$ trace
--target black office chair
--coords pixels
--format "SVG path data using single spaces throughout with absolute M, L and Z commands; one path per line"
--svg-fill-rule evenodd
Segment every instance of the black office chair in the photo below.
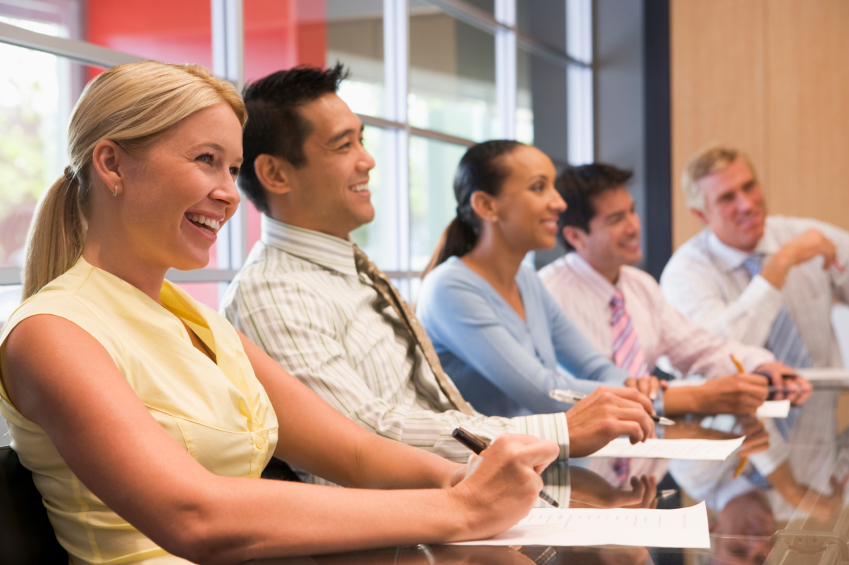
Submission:
M 68 554 L 57 541 L 39 493 L 33 483 L 31 472 L 21 465 L 17 453 L 8 446 L 0 447 L 0 565 L 52 565 L 68 563 Z M 261 476 L 266 479 L 294 481 L 299 481 L 298 477 L 286 463 L 273 457 Z
M 291 481 L 294 482 L 302 482 L 298 476 L 287 463 L 273 456 L 272 457 L 268 464 L 262 473 L 261 478 L 265 479 Z
M 68 555 L 58 542 L 49 521 L 39 493 L 35 488 L 30 471 L 21 465 L 17 454 L 10 446 L 0 447 L 0 565 L 52 565 L 68 563 Z

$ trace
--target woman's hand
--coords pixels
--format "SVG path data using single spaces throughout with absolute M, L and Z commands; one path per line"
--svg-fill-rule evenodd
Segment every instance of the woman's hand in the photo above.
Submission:
M 559 446 L 553 441 L 543 441 L 531 436 L 506 434 L 494 440 L 479 456 L 472 459 L 462 478 L 450 491 L 451 497 L 456 502 L 458 519 L 465 520 L 468 535 L 465 539 L 490 537 L 504 531 L 525 517 L 538 499 L 539 492 L 543 489 L 543 482 L 539 473 L 558 457 Z

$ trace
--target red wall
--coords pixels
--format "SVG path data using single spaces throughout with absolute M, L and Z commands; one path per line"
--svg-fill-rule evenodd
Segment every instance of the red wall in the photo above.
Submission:
M 173 63 L 194 63 L 212 69 L 211 0 L 148 0 L 144 3 L 109 0 L 87 0 L 87 41 L 113 49 L 148 58 Z M 303 64 L 324 66 L 326 50 L 326 0 L 244 0 L 244 26 L 245 80 L 253 81 L 275 71 Z M 217 289 L 214 283 L 182 284 L 194 297 L 213 308 L 217 308 Z M 260 213 L 244 198 L 242 206 L 247 206 L 249 248 L 260 238 Z M 216 268 L 216 250 L 213 246 L 209 268 Z M 99 71 L 93 70 L 90 79 Z

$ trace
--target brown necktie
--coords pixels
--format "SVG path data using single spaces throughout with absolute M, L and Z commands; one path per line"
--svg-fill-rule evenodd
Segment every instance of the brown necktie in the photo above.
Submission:
M 458 411 L 468 415 L 474 415 L 474 411 L 469 403 L 465 401 L 457 387 L 443 369 L 431 341 L 408 304 L 401 296 L 383 272 L 378 269 L 358 246 L 354 245 L 354 254 L 356 267 L 359 272 L 365 274 L 372 282 L 378 291 L 394 309 L 407 328 L 411 337 L 421 350 L 441 389 Z

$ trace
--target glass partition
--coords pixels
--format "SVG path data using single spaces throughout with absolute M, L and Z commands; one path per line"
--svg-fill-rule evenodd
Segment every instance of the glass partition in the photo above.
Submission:
M 408 109 L 410 125 L 476 141 L 482 141 L 497 137 L 499 132 L 495 72 L 495 36 L 454 18 L 424 2 L 413 0 L 410 4 L 410 63 Z
M 411 271 L 422 271 L 429 262 L 437 242 L 447 226 L 456 215 L 456 202 L 453 189 L 453 181 L 457 166 L 467 148 L 463 146 L 455 145 L 421 137 L 413 136 L 410 140 L 410 211 Z

